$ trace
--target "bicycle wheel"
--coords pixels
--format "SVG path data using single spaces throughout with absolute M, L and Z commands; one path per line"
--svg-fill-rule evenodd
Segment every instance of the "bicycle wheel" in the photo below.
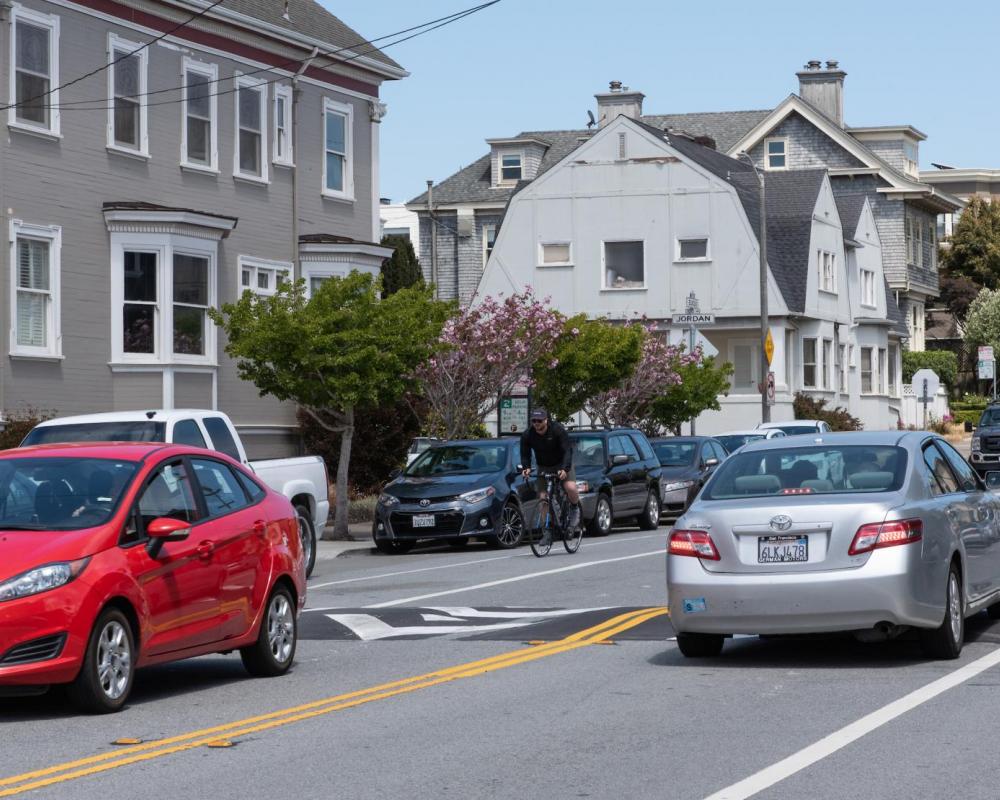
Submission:
M 536 557 L 545 557 L 551 549 L 552 539 L 551 520 L 547 502 L 539 502 L 533 512 L 531 525 L 529 529 L 529 541 L 531 549 Z
M 566 551 L 571 554 L 577 552 L 580 546 L 582 540 L 583 532 L 582 524 L 579 524 L 574 527 L 566 526 L 563 527 L 563 541 Z

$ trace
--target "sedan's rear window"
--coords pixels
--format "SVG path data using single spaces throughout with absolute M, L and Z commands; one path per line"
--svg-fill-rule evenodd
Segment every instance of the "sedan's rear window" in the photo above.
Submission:
M 36 427 L 24 439 L 20 446 L 87 441 L 112 442 L 165 442 L 165 423 L 161 421 L 142 420 L 138 421 L 97 422 L 51 425 Z
M 813 433 L 817 433 L 817 425 L 782 425 L 777 427 L 787 435 L 799 435 Z
M 702 499 L 713 500 L 772 495 L 842 494 L 896 491 L 903 485 L 907 461 L 906 450 L 895 446 L 874 446 L 854 445 L 822 446 L 791 448 L 739 453 L 724 461 L 702 495 Z

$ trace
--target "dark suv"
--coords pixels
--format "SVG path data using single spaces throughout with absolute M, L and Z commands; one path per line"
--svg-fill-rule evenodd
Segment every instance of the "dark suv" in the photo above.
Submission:
M 985 479 L 988 472 L 1000 471 L 1000 403 L 993 402 L 983 411 L 978 425 L 972 437 L 970 463 L 979 475 Z
M 658 528 L 660 512 L 660 498 L 659 491 L 661 466 L 645 435 L 636 429 L 628 428 L 571 429 L 569 434 L 574 446 L 573 462 L 581 494 L 582 517 L 590 535 L 608 535 L 614 521 L 636 520 L 643 530 L 652 530 Z

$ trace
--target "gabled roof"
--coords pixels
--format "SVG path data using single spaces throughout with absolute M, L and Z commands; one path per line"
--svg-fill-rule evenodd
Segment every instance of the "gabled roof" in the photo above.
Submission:
M 867 195 L 862 193 L 848 194 L 835 194 L 835 200 L 841 221 L 844 238 L 853 238 L 856 234 Z

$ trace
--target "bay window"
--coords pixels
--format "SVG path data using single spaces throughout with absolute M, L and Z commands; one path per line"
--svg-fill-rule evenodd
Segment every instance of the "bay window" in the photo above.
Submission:
M 817 388 L 817 342 L 816 338 L 803 338 L 802 342 L 803 348 L 803 388 Z
M 860 347 L 861 359 L 861 394 L 873 394 L 873 371 L 874 363 L 873 348 L 869 347 Z
M 282 283 L 290 280 L 292 269 L 292 264 L 288 262 L 280 262 L 254 258 L 240 255 L 239 262 L 241 279 L 239 294 L 249 290 L 255 294 L 264 296 L 273 295 Z

